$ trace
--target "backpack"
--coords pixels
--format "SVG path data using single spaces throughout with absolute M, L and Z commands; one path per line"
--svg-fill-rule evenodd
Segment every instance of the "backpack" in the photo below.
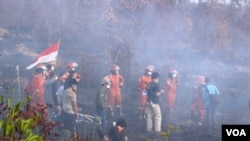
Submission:
M 209 99 L 212 104 L 217 105 L 220 103 L 219 95 L 217 94 L 209 94 Z
M 210 94 L 208 89 L 206 85 L 206 90 L 208 94 L 209 98 L 209 101 L 212 103 L 210 104 L 217 105 L 220 103 L 219 95 L 217 94 Z

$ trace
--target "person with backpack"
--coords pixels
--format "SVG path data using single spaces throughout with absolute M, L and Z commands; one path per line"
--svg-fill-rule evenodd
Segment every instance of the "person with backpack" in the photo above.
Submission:
M 211 83 L 211 79 L 207 77 L 206 76 L 205 81 L 206 86 L 204 87 L 203 88 L 203 97 L 205 102 L 206 112 L 206 120 L 205 118 L 206 123 L 209 127 L 216 128 L 215 122 L 216 114 L 216 108 L 219 103 L 219 96 L 220 94 L 218 89 L 216 85 L 212 84 Z

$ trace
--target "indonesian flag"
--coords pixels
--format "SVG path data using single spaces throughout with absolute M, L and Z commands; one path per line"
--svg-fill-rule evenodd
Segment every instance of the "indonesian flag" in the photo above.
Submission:
M 29 70 L 30 69 L 31 69 L 37 65 L 41 63 L 47 63 L 52 61 L 56 61 L 58 53 L 59 43 L 60 45 L 60 40 L 58 41 L 45 50 L 40 54 L 39 55 L 36 59 L 36 61 L 28 66 L 28 67 L 25 68 Z

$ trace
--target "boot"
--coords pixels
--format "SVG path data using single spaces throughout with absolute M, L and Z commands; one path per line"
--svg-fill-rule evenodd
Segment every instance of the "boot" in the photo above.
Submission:
M 117 107 L 118 111 L 119 111 L 119 115 L 121 116 L 125 116 L 124 115 L 122 112 L 122 108 L 121 107 Z
M 114 116 L 114 112 L 112 107 L 110 107 L 110 115 L 113 116 Z

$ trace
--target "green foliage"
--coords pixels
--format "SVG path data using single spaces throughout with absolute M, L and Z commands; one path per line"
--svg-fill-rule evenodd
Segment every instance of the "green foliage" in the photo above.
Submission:
M 30 109 L 30 98 L 28 95 L 25 102 L 19 101 L 16 104 L 12 105 L 12 99 L 10 98 L 5 99 L 5 97 L 0 95 L 0 139 L 11 140 L 29 141 L 33 141 L 35 140 L 37 141 L 44 140 L 45 136 L 45 134 L 41 134 L 37 133 L 37 129 L 42 129 L 43 125 L 40 123 L 44 123 L 43 118 L 39 112 L 38 110 Z
M 175 131 L 179 129 L 179 127 L 174 127 L 173 125 L 169 125 L 168 128 L 167 132 L 163 132 L 159 135 L 163 138 L 164 138 L 165 141 L 169 141 L 168 140 L 172 131 Z M 141 138 L 146 141 L 151 141 L 151 139 L 143 135 Z
M 164 141 L 168 141 L 168 139 L 172 131 L 175 131 L 179 129 L 179 127 L 175 127 L 171 125 L 169 125 L 168 128 L 167 132 L 165 132 L 161 133 L 161 136 L 166 140 Z

